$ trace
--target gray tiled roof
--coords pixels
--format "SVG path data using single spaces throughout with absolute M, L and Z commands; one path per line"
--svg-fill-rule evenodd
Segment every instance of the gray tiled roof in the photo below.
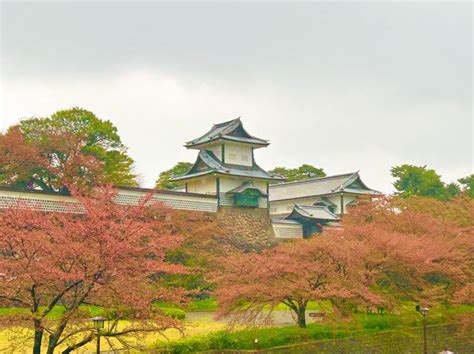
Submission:
M 211 142 L 215 140 L 221 139 L 252 144 L 257 145 L 261 145 L 265 146 L 270 143 L 266 140 L 262 139 L 252 136 L 246 132 L 240 119 L 238 118 L 233 120 L 217 124 L 214 124 L 210 131 L 198 138 L 190 141 L 184 145 L 189 148 Z
M 361 180 L 358 172 L 344 174 L 310 179 L 298 181 L 282 183 L 270 185 L 269 197 L 270 201 L 285 200 L 312 196 L 325 195 L 336 193 L 343 191 L 356 194 L 381 194 L 381 193 L 366 186 Z
M 193 166 L 186 174 L 172 178 L 175 181 L 187 179 L 213 173 L 242 177 L 257 178 L 269 180 L 279 180 L 255 164 L 251 167 L 238 165 L 234 165 L 222 163 L 211 151 L 204 150 L 200 150 L 196 161 Z
M 296 204 L 293 209 L 293 210 L 289 216 L 286 218 L 292 220 L 295 216 L 295 213 L 305 218 L 323 220 L 328 220 L 335 221 L 339 220 L 339 217 L 330 211 L 327 207 L 319 206 L 314 206 L 300 205 Z
M 267 194 L 263 191 L 257 187 L 250 181 L 251 182 L 245 182 L 241 185 L 237 187 L 226 192 L 227 193 L 231 194 L 235 193 L 236 194 L 241 193 L 249 189 L 257 190 L 262 196 L 267 196 Z

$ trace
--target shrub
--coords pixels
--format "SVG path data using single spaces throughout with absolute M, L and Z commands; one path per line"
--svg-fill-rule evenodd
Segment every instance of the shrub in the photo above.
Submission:
M 170 317 L 174 319 L 180 320 L 184 320 L 186 316 L 185 310 L 184 312 L 183 310 L 176 308 L 164 308 L 160 309 L 165 313 L 165 315 Z
M 368 314 L 370 315 L 366 315 L 364 319 L 361 319 L 361 324 L 363 329 L 372 330 L 385 330 L 394 329 L 401 326 L 401 322 L 398 316 L 391 315 L 372 315 Z

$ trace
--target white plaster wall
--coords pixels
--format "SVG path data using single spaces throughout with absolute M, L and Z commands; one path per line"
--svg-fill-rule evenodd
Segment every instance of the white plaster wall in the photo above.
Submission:
M 83 210 L 79 205 L 75 199 L 69 196 L 47 194 L 45 193 L 31 193 L 19 191 L 0 190 L 0 209 L 15 207 L 26 207 L 34 210 L 38 210 L 58 212 L 83 212 Z M 217 210 L 217 198 L 213 198 L 198 196 L 191 196 L 184 193 L 182 195 L 178 194 L 166 194 L 156 193 L 152 199 L 160 201 L 171 208 L 189 210 L 196 210 L 214 212 Z M 148 191 L 122 190 L 118 191 L 115 202 L 122 205 L 137 204 L 142 198 L 148 194 Z M 77 205 L 79 208 L 71 209 L 70 205 Z
M 216 177 L 213 176 L 211 177 L 208 176 L 193 180 L 187 182 L 187 191 L 190 192 L 194 193 L 211 194 L 216 194 Z
M 253 184 L 262 191 L 266 193 L 266 181 L 258 180 L 251 180 L 242 178 L 222 177 L 221 175 L 220 180 L 220 192 L 223 193 L 238 187 L 247 181 L 252 181 Z
M 258 188 L 264 192 L 267 193 L 267 182 L 262 180 L 257 180 L 252 183 Z
M 276 237 L 279 238 L 302 238 L 303 234 L 302 225 L 295 224 L 291 224 L 272 222 L 272 226 Z
M 211 146 L 208 148 L 207 149 L 213 152 L 214 155 L 220 160 L 221 160 L 222 154 L 222 150 L 221 143 Z
M 225 163 L 241 165 L 248 166 L 252 166 L 253 162 L 252 161 L 252 148 L 246 145 L 229 143 L 225 142 Z
M 280 201 L 270 201 L 270 215 L 280 215 L 289 214 L 293 208 L 295 204 L 307 205 L 311 205 L 320 200 L 319 195 L 315 197 L 301 198 L 295 199 L 291 199 Z M 336 205 L 335 213 L 340 215 L 340 194 L 334 195 L 326 196 L 326 198 Z M 356 196 L 344 194 L 344 214 L 348 214 L 348 209 L 347 204 L 350 204 L 356 197 Z
M 270 214 L 274 215 L 279 214 L 277 215 L 289 214 L 292 210 L 295 204 L 310 205 L 314 204 L 314 203 L 320 199 L 319 197 L 308 197 L 310 198 L 292 199 L 281 201 L 271 201 L 270 204 Z
M 236 178 L 224 177 L 221 176 L 220 179 L 220 192 L 223 193 L 233 189 L 241 185 L 244 182 L 241 180 Z

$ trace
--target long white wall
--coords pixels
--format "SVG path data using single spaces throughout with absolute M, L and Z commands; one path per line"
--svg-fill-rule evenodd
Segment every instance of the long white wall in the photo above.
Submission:
M 6 190 L 0 189 L 0 209 L 15 207 L 26 208 L 50 212 L 71 212 L 72 206 L 78 205 L 76 200 L 69 196 L 44 193 L 26 192 L 19 190 Z M 176 209 L 216 212 L 217 208 L 217 198 L 195 195 L 190 195 L 186 193 L 158 193 L 154 195 L 153 200 L 161 202 L 168 207 Z M 129 205 L 137 203 L 149 192 L 145 190 L 141 191 L 133 190 L 119 189 L 118 193 L 115 200 L 119 204 Z

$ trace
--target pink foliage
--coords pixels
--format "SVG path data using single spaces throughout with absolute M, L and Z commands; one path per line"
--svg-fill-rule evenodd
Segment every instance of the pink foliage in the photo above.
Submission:
M 166 262 L 164 253 L 181 245 L 182 237 L 174 232 L 169 220 L 172 211 L 151 202 L 151 193 L 136 206 L 120 206 L 113 201 L 117 191 L 110 187 L 96 190 L 93 196 L 73 195 L 80 202 L 75 205 L 67 204 L 68 213 L 40 213 L 21 205 L 0 213 L 0 247 L 3 255 L 0 259 L 0 300 L 3 304 L 27 307 L 31 311 L 28 317 L 38 333 L 45 331 L 58 342 L 70 320 L 88 315 L 81 313 L 79 306 L 87 303 L 106 307 L 113 315 L 115 320 L 128 316 L 139 318 L 155 318 L 159 328 L 175 324 L 172 320 L 166 318 L 150 305 L 153 300 L 176 302 L 182 300 L 183 290 L 166 288 L 160 281 L 160 274 L 182 274 L 186 271 L 182 266 Z M 65 312 L 59 321 L 48 321 L 47 316 L 54 306 L 64 306 Z
M 441 204 L 434 205 L 428 200 L 423 204 L 416 200 L 416 205 L 397 199 L 382 199 L 374 203 L 367 203 L 352 209 L 350 214 L 344 218 L 342 229 L 326 231 L 323 235 L 315 235 L 310 239 L 280 245 L 261 253 L 235 254 L 221 259 L 222 268 L 214 275 L 218 285 L 217 295 L 220 305 L 219 316 L 230 316 L 239 321 L 250 322 L 261 320 L 265 306 L 270 309 L 281 303 L 287 305 L 297 316 L 299 326 L 305 326 L 304 313 L 309 301 L 331 300 L 336 307 L 349 303 L 354 305 L 393 307 L 402 297 L 422 301 L 427 304 L 439 301 L 472 302 L 472 285 L 474 277 L 474 234 L 471 226 L 466 226 L 465 210 L 472 210 L 472 200 L 445 202 L 455 204 L 445 206 L 450 213 L 443 212 Z M 385 290 L 383 280 L 394 276 L 402 283 L 400 289 L 392 284 Z M 436 278 L 448 279 L 449 284 L 430 281 Z M 462 218 L 454 217 L 456 209 L 461 209 Z

